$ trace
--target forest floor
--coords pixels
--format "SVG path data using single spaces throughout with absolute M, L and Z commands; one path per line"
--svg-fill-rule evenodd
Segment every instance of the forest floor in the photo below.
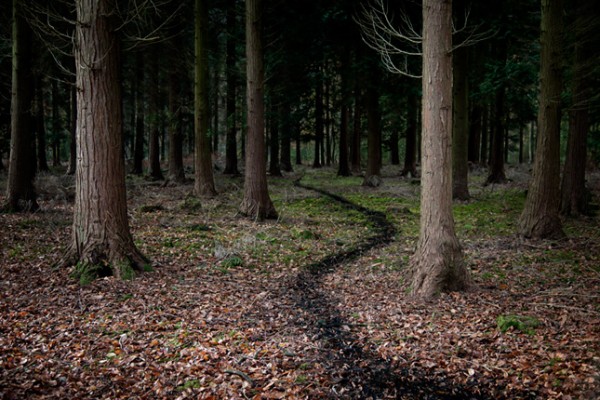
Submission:
M 243 179 L 218 176 L 219 197 L 199 200 L 189 195 L 193 185 L 167 186 L 128 176 L 129 214 L 136 245 L 153 261 L 153 269 L 125 282 L 109 277 L 90 282 L 74 281 L 71 269 L 52 267 L 70 242 L 73 178 L 49 174 L 38 178 L 41 210 L 34 214 L 0 215 L 0 399 L 384 399 L 590 399 L 600 397 L 600 231 L 598 216 L 564 220 L 567 239 L 555 241 L 523 241 L 515 236 L 516 223 L 524 201 L 528 172 L 524 169 L 509 169 L 510 184 L 483 187 L 484 171 L 472 172 L 472 201 L 454 204 L 456 227 L 475 286 L 469 292 L 443 294 L 428 303 L 411 298 L 407 277 L 409 259 L 417 243 L 419 215 L 418 182 L 402 179 L 387 166 L 382 188 L 360 187 L 362 177 L 338 178 L 332 169 L 303 169 L 284 178 L 269 178 L 271 194 L 280 216 L 278 221 L 256 222 L 242 218 L 236 213 L 242 197 Z M 600 187 L 600 173 L 593 173 L 588 180 L 596 192 Z M 0 177 L 0 190 L 4 195 L 6 176 Z

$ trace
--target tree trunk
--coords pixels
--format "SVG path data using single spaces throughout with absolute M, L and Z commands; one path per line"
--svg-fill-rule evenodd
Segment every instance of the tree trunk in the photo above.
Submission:
M 77 265 L 77 272 L 81 278 L 111 274 L 123 279 L 131 279 L 135 271 L 141 271 L 148 261 L 135 246 L 128 226 L 122 129 L 121 90 L 119 83 L 119 41 L 110 17 L 115 14 L 114 3 L 108 0 L 78 0 L 76 4 L 77 18 L 75 56 L 77 76 L 77 150 L 76 193 L 71 245 L 63 261 L 67 265 Z
M 519 121 L 519 146 L 518 161 L 520 165 L 524 162 L 524 125 L 522 121 Z
M 348 85 L 349 53 L 348 49 L 344 49 L 343 52 L 341 64 L 341 89 L 342 95 L 340 131 L 339 136 L 339 162 L 337 176 L 350 176 L 351 174 L 348 157 L 348 126 L 349 112 L 348 108 L 349 94 Z
M 504 167 L 504 148 L 505 126 L 505 105 L 506 91 L 505 84 L 502 82 L 496 90 L 495 99 L 495 124 L 492 134 L 492 138 L 490 158 L 490 170 L 485 184 L 502 183 L 506 183 L 506 177 Z M 497 50 L 500 60 L 506 62 L 507 45 L 503 39 L 498 44 Z
M 391 135 L 389 143 L 390 149 L 390 163 L 393 165 L 399 165 L 400 163 L 399 152 L 399 134 L 398 130 L 396 127 L 392 128 Z
M 144 55 L 140 50 L 136 54 L 134 78 L 135 83 L 133 92 L 135 113 L 134 120 L 134 127 L 135 135 L 133 159 L 133 167 L 131 172 L 136 175 L 140 175 L 143 174 L 144 142 Z
M 362 101 L 362 92 L 357 82 L 355 86 L 354 101 L 353 126 L 353 131 L 352 140 L 350 146 L 350 158 L 351 170 L 355 173 L 361 173 L 361 133 L 362 109 L 361 105 Z
M 590 126 L 589 112 L 590 88 L 586 81 L 586 77 L 590 72 L 589 53 L 585 47 L 586 36 L 584 22 L 593 6 L 592 1 L 578 0 L 576 3 L 574 57 L 572 92 L 572 104 L 569 113 L 569 133 L 566 158 L 562 177 L 561 190 L 562 195 L 560 212 L 564 215 L 572 215 L 587 214 L 589 210 L 588 199 L 586 195 L 585 178 L 587 147 L 587 138 Z
M 209 133 L 210 120 L 209 119 L 209 98 L 208 81 L 209 77 L 208 58 L 208 7 L 205 0 L 195 0 L 195 97 L 194 101 L 195 131 L 195 180 L 194 191 L 197 196 L 207 196 L 211 197 L 217 194 L 215 187 L 212 167 L 211 144 Z
M 278 113 L 280 117 L 281 129 L 281 158 L 280 162 L 282 170 L 288 172 L 292 172 L 293 170 L 291 159 L 291 130 L 290 115 L 291 111 L 289 101 L 283 100 L 278 107 Z
M 302 144 L 301 139 L 301 132 L 298 126 L 295 129 L 296 134 L 296 138 L 295 159 L 296 165 L 302 165 L 302 153 L 301 148 Z
M 417 149 L 418 99 L 416 93 L 409 96 L 407 103 L 407 116 L 406 139 L 405 148 L 404 167 L 401 173 L 401 176 L 408 176 L 417 177 L 416 163 L 417 157 Z
M 77 104 L 76 89 L 73 87 L 70 91 L 70 105 L 67 109 L 68 111 L 69 131 L 70 135 L 69 152 L 69 166 L 66 173 L 67 175 L 71 175 L 75 174 L 76 168 L 76 160 L 77 156 L 76 145 L 76 132 L 77 110 Z
M 269 195 L 266 174 L 264 120 L 264 78 L 262 32 L 262 0 L 246 0 L 246 43 L 247 65 L 247 136 L 245 168 L 244 197 L 240 209 L 242 214 L 258 220 L 278 217 Z
M 51 84 L 52 106 L 52 121 L 53 141 L 52 145 L 53 149 L 53 166 L 56 167 L 60 166 L 60 144 L 62 135 L 62 131 L 61 122 L 59 114 L 59 103 L 60 105 L 58 90 L 58 85 L 57 80 L 53 79 Z
M 562 21 L 562 0 L 542 0 L 540 74 L 540 87 L 538 121 L 539 130 L 532 178 L 522 214 L 519 223 L 519 232 L 521 236 L 528 238 L 558 238 L 564 236 L 559 216 L 560 198 L 557 194 L 560 189 L 560 122 L 561 118 L 560 103 L 560 98 L 562 87 L 561 53 Z
M 281 100 L 274 96 L 270 105 L 271 109 L 270 118 L 271 118 L 270 131 L 270 155 L 269 174 L 272 176 L 282 176 L 279 159 L 280 145 L 279 133 L 280 119 L 281 117 L 278 113 L 278 108 Z
M 169 140 L 169 147 L 168 180 L 179 183 L 185 182 L 185 177 L 183 163 L 183 136 L 180 118 L 181 112 L 179 98 L 179 72 L 177 67 L 173 66 L 169 72 L 168 83 L 169 120 L 168 132 Z
M 480 152 L 482 133 L 482 106 L 476 102 L 472 106 L 469 121 L 469 128 L 468 151 L 468 161 L 474 164 L 480 164 Z
M 454 81 L 453 86 L 453 148 L 453 198 L 464 201 L 470 198 L 468 186 L 468 145 L 469 123 L 468 119 L 469 109 L 468 97 L 469 95 L 468 78 L 467 74 L 468 70 L 468 52 L 466 47 L 461 47 L 456 49 L 453 56 L 454 64 L 453 77 Z
M 333 163 L 332 147 L 332 129 L 331 106 L 331 83 L 329 78 L 325 82 L 325 137 L 326 165 L 329 166 Z
M 455 235 L 452 211 L 452 65 L 452 35 L 451 28 L 452 4 L 450 0 L 423 0 L 423 52 L 422 159 L 420 234 L 416 252 L 412 258 L 413 276 L 412 283 L 413 295 L 421 297 L 431 297 L 442 291 L 464 290 L 470 285 L 470 276 L 464 264 L 461 247 Z
M 319 66 L 317 73 L 318 77 L 316 81 L 315 96 L 315 142 L 313 168 L 322 168 L 321 157 L 321 147 L 323 143 L 324 131 L 324 119 L 323 96 L 323 88 L 322 71 Z
M 372 78 L 371 86 L 367 89 L 366 96 L 366 107 L 368 123 L 368 154 L 366 174 L 362 184 L 364 186 L 377 187 L 382 184 L 381 171 L 382 158 L 381 155 L 381 116 L 379 108 L 379 96 L 376 88 L 377 82 L 376 78 Z
M 226 55 L 226 80 L 227 84 L 226 97 L 226 144 L 225 165 L 224 174 L 233 175 L 239 175 L 237 155 L 236 122 L 236 78 L 235 74 L 236 62 L 236 44 L 234 31 L 236 26 L 235 15 L 235 0 L 227 0 L 226 23 L 227 34 Z
M 37 148 L 37 170 L 41 172 L 45 172 L 49 171 L 47 159 L 47 144 L 46 135 L 47 137 L 45 118 L 45 109 L 42 76 L 37 76 L 35 80 L 36 82 L 35 96 L 36 100 L 36 113 L 35 120 L 36 124 Z
M 13 47 L 12 58 L 13 62 L 12 69 L 11 127 L 10 152 L 9 167 L 6 198 L 6 202 L 2 207 L 4 211 L 14 212 L 25 211 L 34 211 L 38 209 L 37 196 L 34 185 L 35 171 L 35 154 L 32 147 L 34 139 L 32 133 L 32 106 L 34 95 L 34 90 L 31 69 L 32 58 L 31 49 L 32 35 L 31 30 L 24 18 L 20 6 L 23 2 L 13 0 L 13 14 L 12 35 Z
M 480 165 L 487 165 L 489 160 L 488 153 L 488 146 L 490 138 L 489 131 L 489 107 L 485 102 L 482 106 L 481 129 L 481 137 L 480 160 Z
M 159 124 L 161 111 L 159 97 L 160 78 L 159 69 L 159 56 L 155 45 L 152 52 L 152 59 L 150 60 L 149 71 L 149 120 L 149 175 L 152 180 L 160 180 L 164 179 L 161 169 L 160 160 L 160 128 Z

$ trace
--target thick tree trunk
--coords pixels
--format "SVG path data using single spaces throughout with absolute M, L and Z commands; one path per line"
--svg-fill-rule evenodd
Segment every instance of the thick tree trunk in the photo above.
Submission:
M 195 125 L 195 180 L 194 191 L 197 196 L 207 196 L 211 197 L 217 194 L 215 187 L 212 165 L 211 141 L 209 135 L 209 128 L 210 124 L 209 115 L 209 98 L 208 81 L 209 77 L 208 58 L 208 7 L 205 0 L 195 0 L 195 92 L 194 107 Z
M 453 88 L 453 164 L 453 198 L 460 200 L 468 200 L 470 197 L 468 186 L 468 145 L 469 123 L 468 118 L 469 110 L 468 97 L 469 93 L 467 72 L 468 68 L 468 52 L 466 47 L 461 47 L 456 50 L 453 56 L 454 64 L 453 77 L 454 81 Z
M 34 95 L 34 90 L 31 69 L 32 56 L 31 51 L 32 34 L 30 28 L 21 13 L 20 4 L 23 4 L 18 0 L 13 0 L 13 22 L 12 31 L 13 49 L 11 115 L 11 130 L 9 167 L 6 198 L 6 202 L 1 209 L 12 212 L 27 211 L 34 211 L 39 208 L 34 183 L 36 164 L 32 144 L 34 140 L 32 133 L 32 106 Z
M 245 167 L 244 197 L 240 209 L 242 214 L 258 220 L 273 218 L 277 218 L 277 213 L 269 196 L 266 172 L 264 125 L 264 76 L 262 35 L 262 0 L 246 0 L 246 43 L 247 65 L 247 142 Z
M 470 285 L 470 276 L 464 264 L 461 247 L 455 235 L 452 211 L 452 71 L 452 39 L 451 26 L 452 4 L 450 0 L 423 0 L 423 68 L 422 145 L 423 167 L 422 176 L 420 234 L 416 252 L 412 259 L 413 274 L 412 281 L 413 295 L 421 297 L 431 297 L 442 291 L 464 290 Z
M 160 112 L 159 89 L 160 84 L 159 63 L 159 58 L 155 46 L 152 52 L 152 58 L 149 65 L 149 104 L 149 175 L 152 180 L 160 180 L 164 179 L 161 169 L 160 160 L 160 128 L 159 124 L 161 111 Z
M 77 77 L 77 150 L 76 193 L 71 245 L 63 262 L 69 265 L 77 265 L 77 272 L 82 275 L 92 274 L 99 275 L 111 274 L 124 279 L 132 278 L 135 271 L 141 271 L 148 261 L 135 246 L 128 226 L 122 132 L 121 89 L 119 83 L 119 44 L 111 19 L 115 12 L 114 3 L 109 0 L 77 0 L 77 18 L 75 54 Z
M 239 175 L 237 154 L 236 123 L 236 78 L 235 74 L 236 62 L 236 44 L 234 31 L 236 23 L 235 18 L 235 0 L 227 0 L 226 23 L 227 30 L 226 59 L 226 80 L 227 84 L 226 97 L 226 142 L 225 165 L 224 174 L 235 175 Z
M 362 184 L 364 186 L 377 187 L 382 184 L 381 171 L 382 158 L 381 155 L 381 116 L 379 108 L 379 96 L 376 88 L 377 82 L 375 78 L 372 78 L 371 87 L 368 88 L 366 94 L 366 107 L 368 123 L 368 154 L 366 174 Z
M 561 52 L 562 20 L 562 0 L 542 0 L 540 74 L 540 87 L 538 121 L 539 130 L 532 179 L 522 214 L 519 223 L 519 232 L 521 236 L 528 238 L 558 238 L 564 236 L 559 216 L 560 198 L 557 194 L 560 189 L 560 124 L 561 120 L 560 101 L 562 86 Z
M 590 54 L 585 47 L 586 34 L 584 22 L 593 6 L 590 0 L 577 0 L 576 5 L 575 37 L 574 74 L 572 88 L 572 104 L 569 113 L 569 133 L 566 158 L 562 177 L 561 190 L 561 203 L 560 212 L 564 215 L 572 215 L 587 214 L 589 210 L 588 198 L 586 194 L 585 179 L 587 148 L 587 138 L 590 126 L 589 112 L 590 88 L 586 81 L 586 77 L 589 72 L 590 66 L 588 58 Z

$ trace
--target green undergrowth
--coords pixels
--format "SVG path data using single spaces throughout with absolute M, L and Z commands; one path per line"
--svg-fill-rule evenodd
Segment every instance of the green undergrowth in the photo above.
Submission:
M 483 191 L 467 203 L 456 203 L 453 208 L 456 229 L 459 237 L 482 237 L 505 236 L 513 235 L 516 231 L 517 227 L 517 222 L 525 200 L 525 192 L 516 190 L 511 189 L 507 190 Z

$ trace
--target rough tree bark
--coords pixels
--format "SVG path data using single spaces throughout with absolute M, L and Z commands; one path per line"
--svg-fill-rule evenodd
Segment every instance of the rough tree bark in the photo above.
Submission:
M 561 49 L 562 25 L 562 0 L 541 0 L 542 13 L 541 22 L 540 89 L 538 119 L 539 130 L 532 178 L 522 214 L 519 221 L 519 232 L 521 236 L 528 238 L 559 238 L 564 236 L 559 215 L 560 199 L 559 193 L 560 187 L 560 122 L 561 118 L 560 103 L 560 98 L 562 87 Z
M 452 4 L 451 0 L 423 0 L 423 78 L 422 133 L 422 177 L 420 233 L 417 249 L 412 259 L 413 276 L 412 281 L 413 296 L 431 297 L 442 291 L 464 290 L 470 285 L 470 276 L 464 264 L 461 247 L 455 235 L 452 211 L 452 76 L 452 35 L 451 28 Z
M 212 165 L 211 146 L 211 141 L 209 135 L 209 94 L 208 81 L 209 77 L 208 54 L 208 8 L 206 0 L 195 0 L 195 82 L 194 89 L 195 153 L 195 180 L 194 191 L 197 196 L 206 196 L 211 197 L 217 194 L 215 187 Z
M 76 0 L 77 20 L 75 50 L 77 98 L 77 152 L 76 191 L 71 245 L 62 261 L 63 265 L 78 265 L 76 273 L 83 274 L 105 275 L 111 274 L 124 279 L 132 278 L 135 271 L 142 271 L 148 260 L 136 248 L 129 230 L 125 181 L 125 168 L 123 155 L 121 93 L 119 82 L 119 40 L 115 32 L 113 19 L 115 14 L 114 2 L 110 0 Z
M 10 212 L 33 211 L 38 210 L 37 196 L 34 185 L 36 165 L 36 159 L 32 144 L 34 140 L 32 133 L 32 109 L 34 93 L 31 65 L 32 60 L 31 47 L 32 36 L 31 29 L 22 15 L 20 5 L 23 3 L 18 0 L 13 0 L 13 14 L 12 37 L 13 42 L 12 65 L 11 131 L 9 167 L 6 197 L 6 201 L 1 210 Z
M 246 0 L 246 41 L 247 67 L 247 135 L 245 169 L 244 196 L 239 210 L 242 214 L 257 220 L 277 218 L 277 213 L 269 196 L 266 171 L 265 147 L 264 94 L 264 77 L 262 33 L 262 0 Z

